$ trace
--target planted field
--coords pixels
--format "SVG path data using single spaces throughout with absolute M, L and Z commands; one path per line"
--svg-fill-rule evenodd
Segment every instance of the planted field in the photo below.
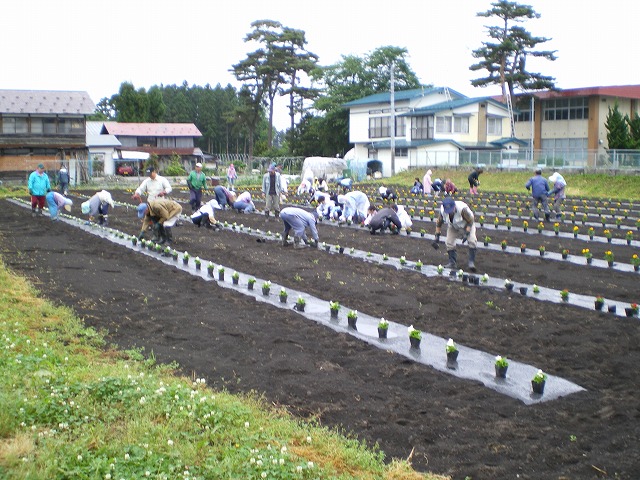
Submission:
M 416 468 L 461 478 L 558 478 L 638 477 L 640 468 L 634 453 L 640 441 L 637 394 L 640 341 L 638 318 L 597 311 L 592 306 L 572 301 L 577 297 L 605 297 L 611 305 L 628 306 L 639 300 L 639 274 L 633 271 L 633 255 L 638 253 L 637 205 L 566 202 L 564 222 L 546 223 L 539 234 L 524 197 L 482 196 L 469 202 L 485 224 L 478 228 L 478 273 L 531 288 L 525 295 L 491 284 L 473 285 L 447 275 L 427 275 L 413 266 L 420 259 L 425 270 L 446 263 L 446 252 L 430 248 L 434 229 L 429 213 L 439 205 L 429 199 L 406 197 L 398 202 L 413 210 L 414 222 L 412 234 L 371 236 L 366 229 L 319 223 L 320 242 L 345 247 L 343 255 L 336 250 L 283 248 L 273 234 L 282 230 L 281 222 L 224 210 L 217 216 L 230 226 L 216 233 L 187 223 L 174 229 L 175 249 L 214 264 L 224 266 L 228 275 L 237 270 L 322 300 L 336 302 L 375 318 L 383 318 L 444 339 L 453 338 L 458 345 L 542 369 L 550 375 L 549 389 L 555 376 L 573 382 L 586 390 L 550 400 L 529 404 L 484 386 L 483 382 L 460 378 L 307 319 L 293 310 L 272 305 L 208 281 L 153 258 L 47 218 L 32 219 L 26 209 L 5 201 L 0 213 L 3 256 L 10 267 L 29 276 L 46 295 L 73 307 L 88 325 L 108 329 L 111 340 L 124 348 L 143 347 L 161 362 L 177 361 L 186 373 L 206 378 L 209 385 L 234 392 L 255 390 L 299 416 L 342 428 L 369 442 L 378 442 L 389 457 L 411 457 Z M 135 210 L 117 206 L 110 218 L 110 227 L 129 234 L 138 234 L 139 224 Z M 559 295 L 548 302 L 532 292 L 533 283 Z M 352 249 L 391 259 L 373 261 L 349 254 Z M 262 230 L 265 243 L 246 233 L 246 227 Z M 587 266 L 581 251 L 588 248 L 597 262 Z M 130 193 L 112 192 L 118 201 L 130 203 Z M 458 247 L 460 267 L 466 266 L 466 247 Z M 175 196 L 188 212 L 187 194 L 179 192 Z M 401 268 L 395 261 L 403 256 L 412 268 Z M 607 250 L 614 254 L 613 267 L 604 260 Z M 558 292 L 569 290 L 568 302 L 562 302 Z M 436 348 L 423 338 L 422 351 Z M 492 238 L 487 249 L 481 244 L 485 236 Z M 457 362 L 464 367 L 463 347 Z M 561 258 L 562 250 L 570 250 L 566 261 Z M 485 375 L 493 378 L 493 365 Z

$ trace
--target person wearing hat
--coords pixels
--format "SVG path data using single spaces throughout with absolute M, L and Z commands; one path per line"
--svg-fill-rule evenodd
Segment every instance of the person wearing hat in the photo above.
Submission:
M 265 211 L 266 221 L 269 220 L 270 211 L 273 210 L 276 217 L 278 217 L 280 210 L 280 195 L 282 192 L 282 187 L 280 178 L 280 174 L 276 171 L 275 164 L 269 166 L 267 173 L 263 176 L 262 191 L 265 197 Z
M 245 191 L 237 197 L 236 201 L 233 204 L 233 209 L 238 211 L 238 213 L 250 213 L 255 211 L 255 205 L 252 200 L 251 195 L 249 191 Z
M 303 209 L 296 207 L 286 207 L 280 213 L 280 217 L 284 223 L 284 227 L 282 243 L 284 247 L 292 245 L 287 241 L 290 231 L 293 230 L 294 236 L 294 248 L 303 248 L 305 244 L 311 244 L 317 248 L 319 238 L 316 226 L 317 220 L 317 215 L 311 213 Z M 308 240 L 306 233 L 307 227 L 310 231 L 314 242 Z
M 93 221 L 97 216 L 99 225 L 108 225 L 108 219 L 109 207 L 115 208 L 114 202 L 110 193 L 105 190 L 103 190 L 93 195 L 90 199 L 81 204 L 81 210 L 83 214 L 89 214 L 89 221 Z
M 531 191 L 533 202 L 532 206 L 535 219 L 539 219 L 540 209 L 539 211 L 539 206 L 541 203 L 547 223 L 550 219 L 550 210 L 548 204 L 548 198 L 549 186 L 547 180 L 542 175 L 542 170 L 536 169 L 534 177 L 531 177 L 525 185 L 526 189 Z
M 159 198 L 145 203 L 141 203 L 137 209 L 138 218 L 143 219 L 142 226 L 139 238 L 143 237 L 146 230 L 151 226 L 159 239 L 158 244 L 173 243 L 172 229 L 179 217 L 182 211 L 182 206 L 175 201 L 163 198 Z
M 220 227 L 215 217 L 215 210 L 222 209 L 216 199 L 212 199 L 203 205 L 195 212 L 190 217 L 193 224 L 197 225 L 199 227 L 204 226 L 209 229 L 219 229 Z
M 338 195 L 337 200 L 338 204 L 342 205 L 342 214 L 338 221 L 342 222 L 352 222 L 357 224 L 362 222 L 367 216 L 370 206 L 370 202 L 366 194 L 361 191 L 356 190 L 348 192 L 344 195 Z
M 233 163 L 231 163 L 228 168 L 227 171 L 227 177 L 228 185 L 229 189 L 233 190 L 235 181 L 237 178 L 237 173 L 236 171 Z
M 475 259 L 476 255 L 477 243 L 474 215 L 469 206 L 465 203 L 461 201 L 456 201 L 450 197 L 446 197 L 443 201 L 441 206 L 436 224 L 434 248 L 438 249 L 442 226 L 443 224 L 447 224 L 447 234 L 445 243 L 449 260 L 446 268 L 455 269 L 457 265 L 456 239 L 462 238 L 462 243 L 468 242 L 469 252 L 468 266 L 471 272 L 476 272 Z
M 553 188 L 549 194 L 554 196 L 554 210 L 556 215 L 556 219 L 561 219 L 562 215 L 561 210 L 561 205 L 563 201 L 566 197 L 565 188 L 567 184 L 561 173 L 555 172 L 549 177 L 549 181 L 553 184 Z
M 58 170 L 57 178 L 60 191 L 63 195 L 67 195 L 68 193 L 69 177 L 69 173 L 63 163 L 59 171 Z
M 63 208 L 68 212 L 71 210 L 72 200 L 69 199 L 60 194 L 61 193 L 51 191 L 46 194 L 46 200 L 51 220 L 54 221 L 58 220 L 58 213 L 61 208 Z
M 32 216 L 36 216 L 36 214 L 42 214 L 46 199 L 46 194 L 51 191 L 51 186 L 49 178 L 42 163 L 37 165 L 37 169 L 29 175 L 28 184 L 28 188 L 31 198 Z
M 148 176 L 136 190 L 132 198 L 139 201 L 141 200 L 141 195 L 146 194 L 148 201 L 152 201 L 159 197 L 162 197 L 169 194 L 172 190 L 172 188 L 167 179 L 157 174 L 157 173 L 154 167 L 149 167 L 146 171 Z
M 206 176 L 202 171 L 202 163 L 196 163 L 194 171 L 191 171 L 187 179 L 187 184 L 190 191 L 190 204 L 193 212 L 197 211 L 200 207 L 202 203 L 202 193 L 206 185 L 207 180 Z

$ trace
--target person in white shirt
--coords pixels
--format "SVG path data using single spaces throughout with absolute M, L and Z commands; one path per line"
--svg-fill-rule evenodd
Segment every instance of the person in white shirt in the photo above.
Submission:
M 163 197 L 171 193 L 172 188 L 167 179 L 157 174 L 157 173 L 154 167 L 149 167 L 146 171 L 148 176 L 136 190 L 132 198 L 141 202 L 141 195 L 147 195 L 147 201 L 151 201 L 155 200 L 159 197 Z

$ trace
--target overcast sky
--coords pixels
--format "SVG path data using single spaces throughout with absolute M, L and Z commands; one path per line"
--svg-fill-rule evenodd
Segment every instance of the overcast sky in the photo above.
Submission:
M 307 49 L 318 55 L 320 64 L 327 65 L 340 61 L 342 55 L 362 56 L 381 46 L 389 45 L 407 48 L 409 63 L 422 83 L 449 87 L 471 97 L 498 94 L 500 88 L 473 89 L 469 81 L 485 73 L 468 71 L 474 60 L 470 54 L 487 38 L 485 25 L 497 25 L 496 20 L 476 17 L 476 13 L 490 9 L 491 0 L 405 0 L 396 2 L 373 0 L 329 0 L 309 2 L 304 0 L 238 0 L 227 2 L 207 0 L 4 0 L 0 17 L 0 89 L 83 90 L 96 102 L 117 92 L 122 82 L 129 81 L 137 88 L 165 84 L 238 85 L 228 69 L 257 47 L 243 42 L 254 20 L 269 19 L 306 32 Z M 529 2 L 541 16 L 540 20 L 528 20 L 523 26 L 534 35 L 553 38 L 540 49 L 558 50 L 556 62 L 529 63 L 527 69 L 555 77 L 560 88 L 606 85 L 640 84 L 640 46 L 637 23 L 640 18 L 640 0 L 585 1 L 581 0 L 533 0 Z M 289 124 L 283 105 L 276 114 L 276 126 L 281 129 Z

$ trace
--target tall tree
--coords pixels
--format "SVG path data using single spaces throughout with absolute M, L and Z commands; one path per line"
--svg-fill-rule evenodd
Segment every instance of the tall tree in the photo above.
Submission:
M 149 89 L 148 93 L 149 103 L 149 109 L 148 122 L 153 123 L 162 123 L 164 115 L 166 110 L 166 106 L 164 102 L 161 89 L 158 86 L 154 86 Z
M 149 110 L 149 99 L 145 89 L 141 88 L 136 91 L 132 83 L 127 82 L 123 82 L 120 87 L 119 92 L 111 97 L 111 102 L 115 109 L 116 113 L 116 119 L 118 122 L 133 123 L 143 123 L 148 122 Z
M 233 71 L 238 80 L 251 82 L 249 86 L 253 94 L 260 93 L 259 97 L 254 95 L 258 106 L 258 100 L 264 100 L 268 111 L 269 130 L 268 135 L 268 146 L 271 147 L 273 142 L 273 116 L 274 104 L 276 96 L 286 94 L 291 96 L 290 105 L 295 104 L 294 96 L 302 92 L 296 81 L 300 71 L 309 72 L 314 68 L 317 61 L 317 56 L 305 50 L 306 41 L 303 31 L 285 27 L 280 22 L 269 20 L 258 20 L 251 23 L 253 29 L 245 38 L 245 42 L 255 41 L 262 46 L 248 55 L 245 59 L 233 66 Z M 285 84 L 290 87 L 285 89 Z
M 626 149 L 630 148 L 630 142 L 629 131 L 627 123 L 628 117 L 622 115 L 622 114 L 616 101 L 613 108 L 609 107 L 609 108 L 605 123 L 605 127 L 607 131 L 607 141 L 609 149 Z
M 640 150 L 640 116 L 634 112 L 631 120 L 627 118 L 627 122 L 629 130 L 629 148 L 637 150 Z
M 473 57 L 481 60 L 477 63 L 470 66 L 470 70 L 475 71 L 484 70 L 488 72 L 487 76 L 478 78 L 471 81 L 471 85 L 482 87 L 495 84 L 501 85 L 503 97 L 508 93 L 513 97 L 515 87 L 524 90 L 537 90 L 554 88 L 556 82 L 553 77 L 527 71 L 526 66 L 527 57 L 542 58 L 552 61 L 556 60 L 555 51 L 543 50 L 535 50 L 536 46 L 551 40 L 545 37 L 536 37 L 519 25 L 513 25 L 529 19 L 536 19 L 541 17 L 531 6 L 505 0 L 500 0 L 492 4 L 492 8 L 484 12 L 478 12 L 477 16 L 490 18 L 494 17 L 501 20 L 502 24 L 497 26 L 488 26 L 488 34 L 492 41 L 482 42 L 482 47 L 472 52 Z

